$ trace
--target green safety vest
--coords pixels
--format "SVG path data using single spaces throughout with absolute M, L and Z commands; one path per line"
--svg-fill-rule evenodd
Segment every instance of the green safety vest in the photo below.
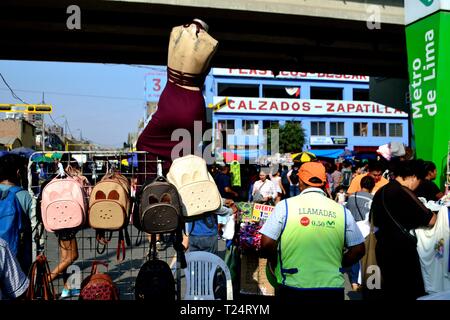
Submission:
M 344 275 L 340 271 L 342 263 L 345 235 L 345 214 L 344 207 L 329 199 L 321 192 L 317 190 L 305 190 L 300 196 L 288 199 L 284 203 L 286 207 L 286 222 L 278 246 L 278 261 L 275 271 L 275 275 L 279 284 L 296 288 L 344 288 Z
M 234 161 L 230 163 L 231 181 L 231 185 L 233 186 L 240 187 L 241 185 L 240 167 L 240 163 L 238 161 Z

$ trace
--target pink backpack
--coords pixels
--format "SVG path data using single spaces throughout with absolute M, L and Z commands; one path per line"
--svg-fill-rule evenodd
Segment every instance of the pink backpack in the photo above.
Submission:
M 77 228 L 83 226 L 85 222 L 88 208 L 87 202 L 84 190 L 80 180 L 68 176 L 65 178 L 55 178 L 48 183 L 44 188 L 42 192 L 41 210 L 43 223 L 46 230 L 52 232 L 63 229 L 72 228 Z

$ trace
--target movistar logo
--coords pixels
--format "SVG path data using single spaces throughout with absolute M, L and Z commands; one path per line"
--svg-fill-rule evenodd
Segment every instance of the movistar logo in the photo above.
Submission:
M 420 0 L 426 7 L 427 5 L 427 7 L 432 5 L 434 1 L 435 0 Z

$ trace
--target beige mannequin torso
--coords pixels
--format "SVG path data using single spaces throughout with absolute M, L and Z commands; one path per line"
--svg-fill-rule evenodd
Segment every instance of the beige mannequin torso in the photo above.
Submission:
M 194 24 L 190 24 L 188 27 L 182 26 L 174 27 L 171 32 L 168 53 L 168 67 L 179 72 L 201 75 L 208 69 L 209 63 L 216 50 L 218 43 L 218 41 L 211 37 L 207 32 L 202 29 L 198 31 L 198 27 Z M 200 87 L 188 86 L 182 86 L 182 87 L 193 90 L 200 90 Z

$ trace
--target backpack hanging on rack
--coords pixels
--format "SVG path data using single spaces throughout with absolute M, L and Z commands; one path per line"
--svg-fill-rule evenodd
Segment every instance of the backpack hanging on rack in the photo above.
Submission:
M 114 300 L 119 300 L 119 292 L 117 288 L 109 275 L 97 272 L 97 268 L 98 264 L 103 264 L 106 268 L 108 265 L 102 262 L 98 261 L 93 261 L 90 275 L 84 279 L 81 285 L 79 300 L 105 300 L 109 301 Z
M 149 256 L 149 260 L 144 263 L 140 269 L 135 284 L 135 300 L 148 300 L 152 301 L 156 300 L 167 301 L 174 301 L 176 296 L 175 284 L 175 280 L 173 276 L 172 271 L 167 263 L 156 258 L 156 236 L 154 233 L 151 237 L 151 244 Z
M 91 193 L 89 204 L 89 224 L 92 228 L 96 229 L 114 231 L 119 230 L 125 227 L 129 220 L 130 202 L 129 193 L 130 189 L 128 181 L 124 176 L 118 173 L 112 173 L 104 176 L 94 187 Z
M 151 182 L 146 183 L 142 186 L 141 190 L 137 195 L 135 209 L 133 213 L 133 224 L 140 232 L 136 240 L 136 245 L 139 245 L 143 235 L 143 232 L 154 235 L 157 234 L 170 233 L 174 234 L 175 238 L 173 246 L 176 251 L 183 268 L 186 264 L 184 253 L 184 248 L 182 244 L 184 225 L 183 218 L 181 214 L 182 210 L 181 199 L 175 186 L 168 182 L 162 175 L 158 174 L 157 178 Z
M 53 284 L 49 279 L 51 272 L 48 263 L 47 259 L 44 254 L 40 254 L 32 264 L 28 276 L 30 282 L 29 286 L 26 292 L 26 300 L 56 300 Z
M 105 236 L 106 232 L 119 231 L 119 238 L 117 250 L 117 259 L 119 260 L 121 248 L 122 250 L 122 261 L 125 256 L 125 241 L 130 244 L 129 236 L 127 230 L 130 212 L 130 189 L 128 180 L 121 174 L 114 172 L 106 175 L 93 188 L 90 196 L 89 205 L 89 211 L 88 220 L 91 227 L 96 230 L 96 236 L 98 243 L 105 246 L 111 239 L 112 233 L 107 237 Z M 96 249 L 100 255 L 104 252 L 104 247 L 102 251 Z
M 182 215 L 189 218 L 204 214 L 204 213 L 217 210 L 221 205 L 221 197 L 214 180 L 207 170 L 206 161 L 198 156 L 189 155 L 174 160 L 167 175 L 167 180 L 176 187 L 180 195 L 182 201 L 183 207 Z
M 181 201 L 177 189 L 162 176 L 158 176 L 156 179 L 149 183 L 144 184 L 137 198 L 137 203 L 133 217 L 133 223 L 138 230 L 151 234 L 167 233 L 176 231 L 182 226 L 181 207 Z
M 52 232 L 63 229 L 69 229 L 80 228 L 85 224 L 88 207 L 84 188 L 80 181 L 70 176 L 62 177 L 58 175 L 47 184 L 42 191 L 41 211 L 42 221 L 46 230 Z

